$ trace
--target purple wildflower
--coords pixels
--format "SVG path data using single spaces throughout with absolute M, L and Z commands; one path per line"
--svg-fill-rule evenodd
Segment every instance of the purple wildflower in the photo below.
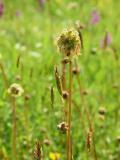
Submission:
M 100 20 L 100 15 L 98 11 L 97 10 L 93 10 L 91 14 L 91 23 L 92 25 L 96 25 Z
M 18 9 L 15 14 L 18 18 L 19 17 L 21 16 L 21 13 Z
M 40 4 L 41 7 L 45 6 L 44 5 L 46 0 L 38 0 Z
M 112 41 L 112 37 L 110 33 L 109 32 L 105 32 L 107 33 L 104 35 L 104 37 L 101 42 L 101 47 L 105 49 L 108 45 L 109 47 Z
M 3 3 L 0 3 L 0 16 L 1 18 L 4 12 L 4 7 Z

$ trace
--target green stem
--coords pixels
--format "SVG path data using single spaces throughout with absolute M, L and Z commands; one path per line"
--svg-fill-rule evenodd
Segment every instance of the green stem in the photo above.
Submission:
M 6 88 L 8 88 L 8 82 L 4 69 L 3 65 L 0 63 L 0 68 L 2 72 L 1 71 L 2 74 L 4 83 Z
M 71 112 L 72 98 L 72 62 L 70 59 L 69 66 L 69 92 L 68 107 L 68 140 L 69 146 L 68 144 L 69 156 L 69 160 L 72 160 L 72 151 L 71 136 Z
M 13 114 L 13 124 L 12 137 L 12 148 L 13 152 L 12 150 L 13 154 L 13 159 L 16 160 L 17 160 L 16 147 L 16 136 L 17 138 L 16 131 L 16 102 L 15 98 L 12 98 Z

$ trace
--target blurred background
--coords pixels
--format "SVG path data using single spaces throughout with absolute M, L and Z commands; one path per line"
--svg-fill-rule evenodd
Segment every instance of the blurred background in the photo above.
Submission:
M 60 65 L 61 57 L 56 45 L 56 40 L 60 33 L 66 28 L 79 27 L 83 38 L 83 43 L 84 49 L 81 50 L 81 56 L 77 59 L 80 69 L 80 79 L 83 91 L 84 91 L 85 102 L 90 111 L 95 134 L 94 141 L 96 152 L 86 153 L 86 139 L 81 120 L 84 121 L 85 127 L 88 132 L 89 128 L 88 118 L 84 110 L 81 109 L 82 101 L 79 95 L 79 90 L 76 79 L 74 78 L 74 92 L 73 97 L 76 101 L 78 108 L 73 107 L 72 124 L 73 156 L 75 160 L 94 160 L 120 160 L 120 103 L 120 59 L 119 51 L 120 47 L 119 41 L 120 39 L 120 22 L 119 18 L 120 12 L 120 0 L 34 0 L 0 0 L 0 74 L 0 160 L 14 160 L 15 158 L 12 153 L 12 132 L 13 120 L 12 116 L 13 112 L 5 84 L 5 77 L 9 86 L 14 83 L 18 83 L 22 85 L 24 89 L 24 95 L 16 100 L 16 105 L 17 155 L 17 159 L 22 160 L 27 160 L 34 159 L 34 147 L 37 140 L 41 142 L 43 155 L 45 160 L 65 160 L 65 135 L 61 135 L 56 126 L 63 120 L 63 115 L 61 107 L 62 104 L 61 99 L 57 90 L 54 75 L 54 65 Z M 54 87 L 54 93 L 55 97 L 54 104 L 54 110 L 51 106 L 50 87 Z M 83 117 L 79 116 L 82 112 Z

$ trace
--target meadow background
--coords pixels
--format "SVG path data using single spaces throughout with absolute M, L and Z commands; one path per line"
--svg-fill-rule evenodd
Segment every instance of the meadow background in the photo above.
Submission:
M 56 84 L 54 74 L 54 66 L 60 64 L 60 54 L 55 44 L 56 39 L 60 32 L 66 28 L 74 27 L 76 22 L 80 21 L 83 27 L 81 31 L 83 38 L 84 50 L 81 51 L 81 56 L 78 57 L 78 60 L 80 68 L 80 78 L 85 97 L 86 104 L 89 108 L 92 119 L 92 123 L 94 124 L 95 145 L 97 157 L 98 160 L 120 160 L 120 75 L 120 58 L 119 54 L 120 42 L 120 0 L 48 0 L 44 1 L 36 0 L 0 0 L 0 63 L 3 67 L 6 75 L 9 86 L 14 83 L 19 83 L 24 89 L 24 95 L 18 98 L 16 104 L 17 106 L 16 111 L 17 117 L 16 121 L 17 125 L 17 154 L 18 160 L 28 160 L 33 159 L 34 145 L 35 147 L 36 140 L 40 141 L 44 155 L 44 160 L 65 160 L 65 135 L 60 133 L 56 126 L 63 120 L 63 115 L 61 107 L 62 102 L 56 87 Z M 12 153 L 12 108 L 4 81 L 3 71 L 0 68 L 0 160 L 14 160 Z M 72 128 L 73 154 L 74 160 L 86 160 L 86 138 L 84 134 L 80 114 L 73 105 L 72 112 Z M 81 111 L 81 99 L 79 95 L 79 90 L 76 79 L 74 77 L 74 93 L 73 98 L 75 99 L 80 111 L 82 114 L 82 121 L 84 121 L 86 129 L 88 129 L 88 124 L 87 117 L 83 109 Z M 52 108 L 50 94 L 50 89 L 52 85 L 54 88 L 54 96 L 55 94 L 54 108 Z M 88 159 L 92 160 L 96 159 L 91 151 L 88 155 Z M 102 115 L 99 112 L 100 107 L 104 110 L 106 114 Z M 59 158 L 55 158 L 54 153 L 60 154 Z

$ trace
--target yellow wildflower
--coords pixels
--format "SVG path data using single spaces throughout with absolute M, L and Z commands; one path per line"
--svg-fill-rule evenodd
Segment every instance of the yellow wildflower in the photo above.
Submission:
M 61 154 L 56 152 L 55 153 L 51 152 L 50 151 L 49 156 L 50 160 L 60 160 Z

